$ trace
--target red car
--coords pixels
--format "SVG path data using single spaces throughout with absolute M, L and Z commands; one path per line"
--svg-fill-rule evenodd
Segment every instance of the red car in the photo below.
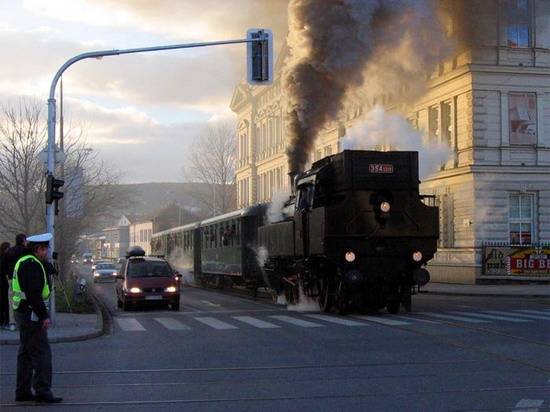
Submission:
M 162 258 L 145 256 L 143 251 L 143 255 L 128 256 L 122 264 L 117 276 L 117 283 L 116 287 L 117 299 L 117 305 L 125 310 L 134 307 L 150 304 L 168 304 L 172 310 L 178 311 L 180 307 L 180 281 L 181 275 L 172 269 L 166 260 Z

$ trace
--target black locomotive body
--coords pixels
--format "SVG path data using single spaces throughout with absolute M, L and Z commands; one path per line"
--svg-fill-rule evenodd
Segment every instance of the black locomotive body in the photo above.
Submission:
M 438 208 L 428 204 L 434 199 L 419 194 L 418 166 L 418 152 L 345 151 L 315 162 L 310 170 L 295 178 L 295 197 L 286 203 L 282 220 L 262 225 L 258 230 L 259 245 L 267 250 L 269 257 L 264 269 L 270 286 L 278 292 L 286 291 L 294 299 L 301 288 L 303 294 L 317 299 L 321 310 L 327 311 L 335 306 L 342 314 L 352 305 L 366 307 L 374 310 L 385 307 L 392 313 L 398 312 L 401 303 L 407 310 L 411 310 L 411 291 L 415 285 L 423 285 L 429 281 L 429 274 L 423 266 L 432 258 L 436 250 L 439 229 Z

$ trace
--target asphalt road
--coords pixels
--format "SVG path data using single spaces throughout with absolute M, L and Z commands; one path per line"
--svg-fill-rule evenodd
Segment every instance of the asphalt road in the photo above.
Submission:
M 75 411 L 103 410 L 148 411 L 152 409 L 198 411 L 338 411 L 550 411 L 550 302 L 539 299 L 484 298 L 415 295 L 413 313 L 394 316 L 386 313 L 365 317 L 359 314 L 345 317 L 296 312 L 268 303 L 196 288 L 184 287 L 180 313 L 159 307 L 125 312 L 117 308 L 113 283 L 92 285 L 113 315 L 113 333 L 90 341 L 52 345 L 54 360 L 54 391 L 66 400 L 53 408 Z M 20 410 L 22 406 L 13 406 L 16 347 L 3 345 L 0 349 L 2 369 L 0 373 L 0 407 L 1 411 Z

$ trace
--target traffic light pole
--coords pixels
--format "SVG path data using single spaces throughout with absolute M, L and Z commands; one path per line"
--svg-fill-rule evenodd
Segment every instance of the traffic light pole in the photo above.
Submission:
M 56 116 L 56 107 L 55 92 L 57 84 L 66 69 L 78 61 L 91 58 L 101 59 L 102 57 L 126 54 L 142 53 L 158 51 L 179 49 L 245 43 L 250 43 L 268 40 L 263 37 L 244 39 L 194 43 L 169 45 L 139 48 L 114 50 L 94 51 L 80 54 L 66 61 L 60 68 L 55 75 L 51 84 L 48 102 L 48 134 L 47 157 L 47 165 L 46 176 L 54 175 L 55 171 L 56 155 L 55 138 Z M 47 230 L 53 237 L 51 242 L 52 246 L 49 256 L 51 260 L 53 250 L 55 247 L 55 202 L 46 204 L 46 224 Z M 50 298 L 50 314 L 52 322 L 55 322 L 55 294 L 53 291 Z

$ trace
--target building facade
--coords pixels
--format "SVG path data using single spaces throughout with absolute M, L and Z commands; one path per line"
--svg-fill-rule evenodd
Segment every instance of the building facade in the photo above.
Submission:
M 127 251 L 130 244 L 129 241 L 129 232 L 130 222 L 126 216 L 122 216 L 115 226 L 103 229 L 103 232 L 105 239 L 103 246 L 103 257 L 110 259 L 116 259 L 125 257 Z
M 153 221 L 149 220 L 143 221 L 136 221 L 131 223 L 129 227 L 129 246 L 139 246 L 145 251 L 146 255 L 151 255 L 151 241 L 153 226 Z
M 550 243 L 550 0 L 470 0 L 469 4 L 471 29 L 467 42 L 462 43 L 453 57 L 440 62 L 434 73 L 429 74 L 427 91 L 408 108 L 407 116 L 412 125 L 423 132 L 426 137 L 447 143 L 452 153 L 447 162 L 422 182 L 422 193 L 436 195 L 440 209 L 440 236 L 438 253 L 429 266 L 434 281 L 473 283 L 495 278 L 531 280 L 550 277 L 550 270 L 516 272 L 511 278 L 510 257 L 504 256 L 501 271 L 487 270 L 486 246 L 496 244 L 526 246 L 536 246 L 536 255 L 550 263 L 544 243 Z M 280 81 L 276 79 L 271 87 L 252 87 L 242 84 L 236 88 L 230 107 L 238 116 L 238 161 L 236 175 L 238 207 L 242 207 L 271 199 L 274 193 L 288 188 L 284 111 Z M 345 128 L 353 127 L 354 122 L 375 105 L 366 105 L 349 109 L 341 123 L 330 125 L 318 139 L 312 157 L 312 161 L 340 151 Z M 458 37 L 460 26 L 450 13 L 450 31 Z M 391 97 L 381 95 L 377 101 L 392 109 Z

